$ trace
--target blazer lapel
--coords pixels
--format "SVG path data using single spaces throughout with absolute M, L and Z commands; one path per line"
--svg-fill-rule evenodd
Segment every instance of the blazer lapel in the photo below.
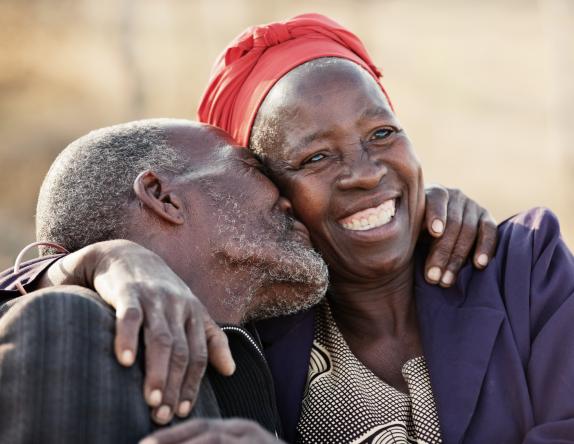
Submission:
M 456 290 L 446 290 L 423 284 L 419 281 L 416 286 L 418 318 L 424 353 L 429 370 L 434 397 L 436 401 L 444 443 L 457 443 L 461 442 L 473 416 L 489 362 L 492 350 L 504 316 L 502 312 L 494 308 L 458 305 L 451 302 L 465 300 Z

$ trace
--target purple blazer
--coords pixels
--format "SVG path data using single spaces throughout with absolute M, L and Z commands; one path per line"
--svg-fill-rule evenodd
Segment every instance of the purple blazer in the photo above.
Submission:
M 574 331 L 574 257 L 561 239 L 558 221 L 552 213 L 544 209 L 534 209 L 508 220 L 499 227 L 499 243 L 496 255 L 485 271 L 477 271 L 469 264 L 460 271 L 455 287 L 448 289 L 427 285 L 421 272 L 424 261 L 418 260 L 415 288 L 418 316 L 424 352 L 429 370 L 443 436 L 444 443 L 574 443 Z M 285 435 L 288 440 L 294 441 L 307 372 L 313 333 L 314 314 L 313 310 L 289 317 L 261 322 L 259 328 L 276 385 L 276 392 Z M 418 258 L 424 257 L 422 251 L 417 251 Z

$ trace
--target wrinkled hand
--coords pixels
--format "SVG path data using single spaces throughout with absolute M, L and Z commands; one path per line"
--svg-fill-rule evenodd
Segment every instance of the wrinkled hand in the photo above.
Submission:
M 474 245 L 473 262 L 474 266 L 479 269 L 485 268 L 494 254 L 497 241 L 497 225 L 490 213 L 456 189 L 448 189 L 438 185 L 433 185 L 426 188 L 426 203 L 425 226 L 429 233 L 435 238 L 431 245 L 425 266 L 425 277 L 428 283 L 449 287 L 455 283 L 458 272 L 469 256 Z
M 225 376 L 234 373 L 235 366 L 225 335 L 210 317 L 202 304 L 183 281 L 174 273 L 158 255 L 130 241 L 114 240 L 91 245 L 68 255 L 49 269 L 42 286 L 71 283 L 93 288 L 101 298 L 116 310 L 116 331 L 114 347 L 116 358 L 123 366 L 130 366 L 134 363 L 138 347 L 139 332 L 143 324 L 143 336 L 145 344 L 145 369 L 144 396 L 149 406 L 153 408 L 152 417 L 157 423 L 164 424 L 170 421 L 174 413 L 182 417 L 187 416 L 193 405 L 208 361 Z
M 252 421 L 241 419 L 192 419 L 184 422 L 176 426 L 160 430 L 140 441 L 140 444 L 191 444 L 195 443 L 208 444 L 274 444 L 283 443 L 278 438 L 265 430 L 258 424 Z

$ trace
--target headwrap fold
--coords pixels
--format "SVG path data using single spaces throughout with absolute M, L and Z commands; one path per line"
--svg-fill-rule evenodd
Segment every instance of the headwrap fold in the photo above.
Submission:
M 217 126 L 225 130 L 242 146 L 247 146 L 254 121 L 260 106 L 268 93 L 277 81 L 287 73 L 296 67 L 311 60 L 323 57 L 339 57 L 355 62 L 369 72 L 380 86 L 390 105 L 390 100 L 379 80 L 382 74 L 373 63 L 363 44 L 358 37 L 331 19 L 319 14 L 302 14 L 284 22 L 277 22 L 249 28 L 232 41 L 218 58 L 213 68 L 207 88 L 202 97 L 197 114 L 199 121 Z

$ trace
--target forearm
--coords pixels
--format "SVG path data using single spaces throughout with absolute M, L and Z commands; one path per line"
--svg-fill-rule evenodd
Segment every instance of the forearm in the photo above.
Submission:
M 102 272 L 109 267 L 110 252 L 119 251 L 127 252 L 136 248 L 141 248 L 131 241 L 123 240 L 113 240 L 98 243 L 88 246 L 67 255 L 50 266 L 37 282 L 35 289 L 45 288 L 60 285 L 75 285 L 95 290 L 94 279 L 97 274 Z

